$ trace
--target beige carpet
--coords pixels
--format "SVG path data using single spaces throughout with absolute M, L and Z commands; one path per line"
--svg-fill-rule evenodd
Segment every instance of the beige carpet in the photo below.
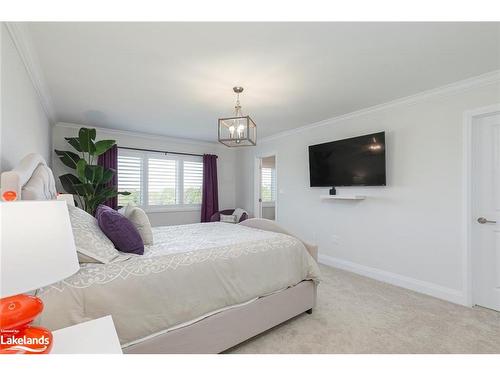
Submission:
M 481 308 L 467 308 L 337 269 L 321 266 L 323 280 L 318 289 L 318 304 L 312 315 L 303 314 L 228 351 L 230 353 L 500 353 L 500 313 Z

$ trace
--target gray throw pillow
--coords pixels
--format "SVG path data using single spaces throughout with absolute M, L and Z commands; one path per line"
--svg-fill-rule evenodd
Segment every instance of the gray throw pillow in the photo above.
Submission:
M 115 260 L 120 257 L 120 253 L 115 248 L 113 244 L 100 229 L 96 219 L 91 215 L 79 208 L 68 205 L 69 214 L 76 246 L 80 263 L 102 263 L 106 264 Z

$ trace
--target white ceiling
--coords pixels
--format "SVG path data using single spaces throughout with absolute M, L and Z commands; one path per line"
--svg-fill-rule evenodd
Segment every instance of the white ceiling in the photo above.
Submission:
M 239 84 L 245 88 L 242 98 L 243 111 L 257 122 L 259 138 L 419 92 L 500 68 L 500 23 L 33 23 L 28 26 L 54 106 L 57 120 L 111 128 L 203 140 L 217 141 L 217 117 L 232 115 L 234 100 L 232 87 Z

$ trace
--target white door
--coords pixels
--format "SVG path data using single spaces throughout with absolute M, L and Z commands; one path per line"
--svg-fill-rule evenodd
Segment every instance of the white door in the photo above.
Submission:
M 472 120 L 472 163 L 471 167 L 472 203 L 472 240 L 471 244 L 473 303 L 481 306 L 500 311 L 500 114 L 492 114 Z

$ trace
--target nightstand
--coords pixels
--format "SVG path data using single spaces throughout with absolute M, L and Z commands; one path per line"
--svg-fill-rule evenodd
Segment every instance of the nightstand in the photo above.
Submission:
M 50 354 L 122 354 L 121 348 L 114 324 L 111 315 L 61 329 L 52 332 L 53 336 L 53 346 Z

